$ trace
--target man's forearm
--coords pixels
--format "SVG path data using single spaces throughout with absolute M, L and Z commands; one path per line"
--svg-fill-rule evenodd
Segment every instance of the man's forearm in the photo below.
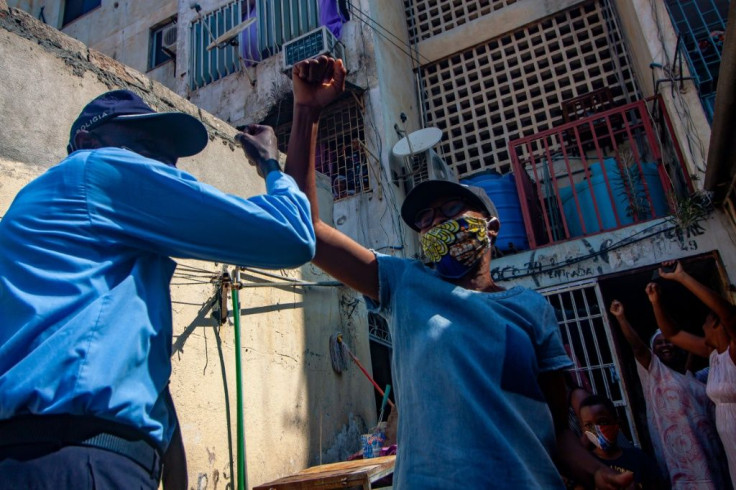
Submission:
M 317 222 L 319 218 L 315 176 L 315 158 L 320 110 L 312 107 L 295 104 L 291 132 L 288 145 L 285 172 L 293 177 L 299 187 L 306 195 L 310 202 L 313 222 Z
M 683 273 L 682 277 L 678 281 L 689 290 L 702 302 L 711 310 L 715 313 L 724 324 L 733 324 L 733 318 L 735 314 L 733 305 L 722 297 L 717 293 L 701 283 L 687 273 Z
M 622 333 L 631 347 L 637 360 L 647 369 L 651 360 L 651 352 L 649 348 L 633 328 L 624 314 L 616 317 L 621 329 Z
M 679 332 L 679 328 L 673 323 L 665 311 L 660 301 L 653 301 L 652 305 L 658 327 L 666 338 L 670 338 L 674 336 Z
M 620 326 L 622 333 L 628 342 L 634 350 L 642 347 L 646 347 L 646 345 L 635 331 L 631 325 L 626 317 L 622 315 L 616 318 Z
M 272 159 L 260 160 L 257 163 L 260 175 L 265 179 L 271 171 L 280 171 L 281 169 L 279 163 L 276 159 L 270 158 Z
M 595 473 L 602 465 L 580 443 L 570 429 L 564 429 L 557 434 L 557 451 L 556 458 L 558 462 L 562 467 L 567 476 L 572 477 L 575 482 L 583 485 L 587 488 L 593 486 Z

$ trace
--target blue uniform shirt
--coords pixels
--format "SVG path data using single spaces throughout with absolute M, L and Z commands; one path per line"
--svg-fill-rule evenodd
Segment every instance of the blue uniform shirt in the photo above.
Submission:
M 542 489 L 565 488 L 550 455 L 556 446 L 552 417 L 537 381 L 539 373 L 571 367 L 572 363 L 564 350 L 552 306 L 537 292 L 518 287 L 493 294 L 467 290 L 444 280 L 419 262 L 377 254 L 379 269 L 379 304 L 367 298 L 368 308 L 387 318 L 393 343 L 392 372 L 399 410 L 398 451 L 394 482 L 401 489 Z
M 0 420 L 27 413 L 92 415 L 135 426 L 165 449 L 174 430 L 172 414 L 162 394 L 169 380 L 172 332 L 169 284 L 176 265 L 171 256 L 269 268 L 294 267 L 311 260 L 315 245 L 309 202 L 290 177 L 274 170 L 266 179 L 268 194 L 247 199 L 223 193 L 187 173 L 123 149 L 78 150 L 22 189 L 0 223 Z

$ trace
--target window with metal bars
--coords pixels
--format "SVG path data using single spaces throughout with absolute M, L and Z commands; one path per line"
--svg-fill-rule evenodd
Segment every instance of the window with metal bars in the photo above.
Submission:
M 620 32 L 603 1 L 594 1 L 580 5 L 528 26 L 421 68 L 427 123 L 445 131 L 440 150 L 446 162 L 460 178 L 486 170 L 494 170 L 504 174 L 511 170 L 511 160 L 507 145 L 509 141 L 541 132 L 552 127 L 563 120 L 562 106 L 565 101 L 604 88 L 609 88 L 613 105 L 625 104 L 630 95 L 638 93 Z
M 232 44 L 228 44 L 211 49 L 207 49 L 215 40 L 240 23 L 242 16 L 241 7 L 247 6 L 246 2 L 237 1 L 228 4 L 203 16 L 190 25 L 190 89 L 195 90 L 220 79 L 238 70 L 240 66 L 238 47 Z
M 724 37 L 729 1 L 725 0 L 667 0 L 666 4 L 670 17 L 678 35 L 678 49 L 683 49 L 691 72 L 696 79 L 701 100 L 709 120 L 713 117 L 716 87 L 722 56 Z
M 338 200 L 370 190 L 369 165 L 365 148 L 365 135 L 363 114 L 358 102 L 352 98 L 347 98 L 342 101 L 332 105 L 323 112 L 320 121 L 316 159 L 316 170 L 330 177 L 334 199 Z M 279 149 L 286 153 L 291 126 L 291 122 L 277 126 L 276 131 Z
M 460 26 L 480 17 L 501 9 L 517 2 L 517 0 L 404 0 L 404 5 L 409 31 L 410 44 L 416 43 Z
M 639 444 L 629 397 L 621 369 L 620 361 L 617 356 L 603 298 L 596 281 L 540 290 L 554 308 L 563 343 L 575 366 L 568 371 L 574 383 L 593 393 L 604 395 L 609 398 L 623 415 L 622 419 L 628 422 L 627 432 L 633 439 L 634 444 Z
M 319 9 L 317 0 L 258 0 L 256 9 L 258 14 L 258 39 L 261 55 L 265 58 L 280 52 L 284 43 L 300 36 L 319 27 Z
M 248 66 L 280 52 L 283 44 L 288 41 L 319 27 L 319 9 L 317 0 L 237 0 L 207 14 L 192 23 L 190 28 L 191 52 L 190 87 L 194 90 L 202 87 L 234 72 L 240 68 L 240 56 Z M 254 16 L 257 21 L 239 33 L 234 34 L 231 42 L 218 46 L 213 49 L 206 49 L 218 38 L 241 23 Z

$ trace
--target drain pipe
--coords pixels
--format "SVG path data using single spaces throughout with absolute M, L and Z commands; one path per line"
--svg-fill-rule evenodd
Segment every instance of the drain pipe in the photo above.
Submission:
M 233 310 L 235 350 L 236 388 L 237 434 L 237 490 L 244 490 L 246 487 L 245 466 L 245 447 L 242 378 L 241 341 L 239 291 L 241 286 L 240 279 L 240 269 L 236 267 L 234 280 L 231 286 L 232 306 Z

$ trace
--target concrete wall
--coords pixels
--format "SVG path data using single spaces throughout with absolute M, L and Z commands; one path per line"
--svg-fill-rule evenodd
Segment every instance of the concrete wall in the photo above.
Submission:
M 536 22 L 557 12 L 579 4 L 582 0 L 520 0 L 489 15 L 483 16 L 454 28 L 444 33 L 419 42 L 417 46 L 423 64 L 428 64 L 474 46 L 480 43 L 513 31 L 526 25 Z
M 657 265 L 666 260 L 677 260 L 714 251 L 718 251 L 730 283 L 736 278 L 736 233 L 728 222 L 728 217 L 721 211 L 716 211 L 709 217 L 683 230 L 678 229 L 667 219 L 633 225 L 624 229 L 580 239 L 500 258 L 494 259 L 491 268 L 493 279 L 503 285 L 520 285 L 534 289 L 544 288 Z
M 358 449 L 358 434 L 376 420 L 371 384 L 354 368 L 338 376 L 331 369 L 328 340 L 332 333 L 342 331 L 348 344 L 370 370 L 370 359 L 364 327 L 355 319 L 366 317 L 349 291 L 332 287 L 245 287 L 240 293 L 241 305 L 247 480 L 250 487 L 300 470 L 312 464 L 337 460 Z M 236 130 L 144 76 L 41 23 L 22 11 L 10 9 L 0 0 L 0 125 L 0 217 L 21 187 L 64 157 L 69 126 L 85 103 L 104 91 L 120 87 L 135 90 L 159 111 L 185 111 L 200 118 L 208 128 L 211 142 L 201 154 L 180 161 L 180 167 L 227 192 L 247 197 L 264 191 L 264 184 L 232 141 Z M 179 275 L 195 267 L 197 280 L 175 279 L 172 288 L 174 319 L 174 371 L 171 384 L 183 428 L 191 488 L 221 488 L 232 483 L 236 435 L 233 311 L 224 326 L 218 326 L 211 310 L 205 306 L 216 290 L 210 279 L 218 276 L 225 265 L 193 261 L 180 261 Z M 281 278 L 320 281 L 329 279 L 309 264 L 298 270 L 271 271 Z M 248 285 L 282 280 L 254 271 L 243 272 L 243 282 Z M 329 221 L 331 193 L 324 183 L 319 192 Z

